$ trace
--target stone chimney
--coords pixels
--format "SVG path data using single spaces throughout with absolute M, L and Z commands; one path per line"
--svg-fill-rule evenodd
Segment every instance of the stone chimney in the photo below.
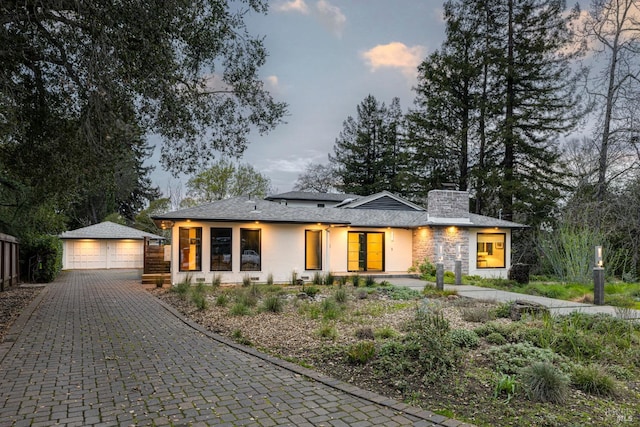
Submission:
M 433 190 L 428 193 L 428 212 L 430 220 L 438 218 L 445 218 L 450 219 L 454 218 L 459 219 L 469 219 L 469 193 L 465 191 L 443 190 Z

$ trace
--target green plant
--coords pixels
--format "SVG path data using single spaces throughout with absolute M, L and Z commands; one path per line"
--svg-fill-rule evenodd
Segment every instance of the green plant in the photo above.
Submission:
M 372 328 L 370 327 L 364 327 L 356 330 L 355 333 L 356 338 L 361 339 L 372 340 L 376 339 Z
M 253 299 L 257 301 L 261 296 L 262 293 L 260 288 L 257 284 L 253 284 L 249 287 L 248 294 L 248 295 Z
M 337 330 L 334 326 L 328 323 L 324 323 L 316 332 L 317 335 L 323 339 L 334 340 L 336 339 L 338 335 Z
M 568 364 L 567 359 L 560 355 L 556 354 L 553 350 L 545 348 L 546 349 L 539 348 L 530 343 L 526 342 L 510 343 L 496 347 L 489 348 L 487 354 L 494 365 L 496 370 L 505 374 L 520 374 L 522 370 L 530 366 L 536 362 L 542 362 L 550 364 L 564 365 Z
M 305 294 L 311 298 L 315 297 L 320 291 L 320 290 L 318 287 L 314 286 L 307 286 L 302 288 L 304 289 L 302 290 Z
M 379 287 L 379 291 L 394 300 L 413 300 L 418 299 L 421 295 L 420 291 L 403 286 L 394 286 L 389 284 L 385 286 L 380 288 Z
M 224 293 L 217 296 L 215 301 L 215 305 L 219 307 L 223 307 L 227 305 L 229 300 L 228 294 Z
M 367 287 L 371 287 L 375 286 L 376 282 L 374 277 L 370 275 L 367 275 L 365 279 L 365 286 Z
M 590 394 L 600 396 L 611 396 L 616 394 L 617 388 L 617 384 L 614 378 L 602 367 L 596 364 L 590 364 L 586 366 L 576 365 L 571 374 L 571 382 L 578 389 Z
M 513 303 L 511 302 L 502 302 L 493 310 L 495 317 L 500 318 L 510 318 L 511 314 L 511 310 Z
M 351 278 L 351 281 L 354 287 L 359 287 L 360 285 L 360 281 L 361 279 L 359 275 L 357 274 L 353 274 Z
M 164 276 L 161 275 L 155 278 L 155 283 L 157 288 L 162 288 L 164 284 L 165 278 L 164 280 Z
M 284 308 L 284 303 L 282 299 L 276 295 L 269 295 L 263 302 L 263 310 L 273 313 L 281 313 Z
M 333 297 L 337 303 L 342 304 L 346 303 L 348 299 L 348 294 L 345 288 L 338 288 L 334 293 Z
M 396 337 L 398 335 L 397 333 L 392 327 L 388 326 L 383 327 L 375 330 L 374 333 L 375 338 L 380 339 L 387 339 Z
M 568 395 L 569 378 L 555 366 L 547 362 L 536 362 L 522 370 L 522 382 L 523 388 L 531 400 L 543 402 L 563 403 L 566 399 Z
M 190 287 L 189 283 L 185 281 L 178 283 L 172 290 L 176 292 L 180 298 L 181 299 L 185 300 L 189 291 Z
M 331 298 L 327 298 L 322 301 L 320 305 L 321 307 L 322 315 L 324 320 L 332 320 L 338 318 L 340 314 L 340 308 L 336 302 Z
M 424 280 L 425 280 L 434 276 L 435 276 L 436 272 L 436 266 L 430 262 L 426 259 L 424 259 L 422 263 L 418 264 L 417 268 L 420 274 L 420 278 Z
M 509 403 L 512 398 L 515 394 L 516 390 L 516 381 L 514 377 L 506 374 L 502 374 L 496 382 L 494 389 L 494 398 L 497 398 L 505 394 L 506 394 L 506 403 Z
M 494 311 L 487 307 L 479 306 L 473 307 L 466 307 L 460 310 L 462 319 L 468 322 L 483 323 L 495 319 Z
M 446 290 L 441 290 L 437 289 L 434 285 L 427 284 L 423 289 L 422 294 L 428 297 L 445 297 L 453 295 L 457 295 L 457 290 L 454 289 L 450 290 L 444 289 Z
M 34 282 L 45 283 L 53 281 L 61 271 L 62 267 L 63 246 L 62 241 L 59 237 L 50 235 L 40 235 L 33 237 L 28 237 L 21 240 L 20 245 L 20 257 L 26 260 L 35 259 L 37 262 L 32 271 L 28 272 Z
M 267 282 L 266 282 L 268 286 L 272 286 L 274 282 L 273 275 L 272 273 L 269 273 L 267 277 Z
M 323 278 L 321 273 L 316 271 L 313 276 L 312 281 L 313 284 L 316 285 L 322 285 L 323 283 Z
M 485 337 L 485 339 L 489 344 L 500 345 L 506 344 L 506 339 L 504 336 L 497 332 L 493 332 L 491 333 Z
M 449 335 L 453 343 L 459 347 L 464 348 L 476 348 L 479 344 L 479 337 L 474 331 L 463 329 L 450 330 Z
M 242 286 L 245 287 L 249 287 L 252 283 L 251 277 L 248 275 L 244 275 L 242 279 Z
M 323 284 L 328 286 L 332 286 L 334 284 L 335 280 L 335 276 L 330 272 L 329 272 L 325 274 Z
M 346 285 L 348 281 L 348 277 L 344 275 L 340 276 L 338 276 L 338 282 L 339 286 L 346 286 Z
M 365 364 L 375 357 L 375 344 L 371 341 L 361 341 L 350 346 L 347 351 L 347 359 L 350 363 L 355 364 Z
M 193 292 L 191 298 L 192 301 L 200 311 L 202 311 L 206 309 L 208 305 L 207 302 L 206 296 L 202 293 L 198 292 Z
M 290 278 L 290 285 L 294 286 L 298 285 L 298 275 L 297 271 L 293 270 L 291 273 Z
M 238 329 L 237 329 L 232 332 L 232 338 L 237 342 L 240 344 L 250 346 L 252 345 L 251 341 L 247 338 L 243 336 L 242 331 Z
M 221 275 L 219 274 L 214 274 L 212 278 L 212 282 L 211 284 L 212 288 L 216 289 L 216 288 L 220 287 L 221 283 Z
M 238 316 L 249 315 L 251 311 L 249 306 L 244 303 L 240 302 L 236 302 L 231 308 L 230 310 L 230 314 Z

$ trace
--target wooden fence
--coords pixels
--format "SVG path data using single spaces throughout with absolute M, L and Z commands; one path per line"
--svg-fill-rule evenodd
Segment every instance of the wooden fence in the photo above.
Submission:
M 3 291 L 17 285 L 19 281 L 19 243 L 18 239 L 12 236 L 0 233 L 0 291 Z

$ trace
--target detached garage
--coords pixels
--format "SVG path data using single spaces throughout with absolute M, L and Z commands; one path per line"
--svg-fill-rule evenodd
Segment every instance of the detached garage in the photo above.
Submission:
M 63 241 L 63 269 L 142 269 L 144 265 L 144 250 L 145 238 L 155 240 L 164 240 L 164 237 L 107 221 L 98 224 L 62 233 L 60 237 Z

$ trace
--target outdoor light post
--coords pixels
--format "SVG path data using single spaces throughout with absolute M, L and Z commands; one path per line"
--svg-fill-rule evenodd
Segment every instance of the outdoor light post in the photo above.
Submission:
M 456 250 L 456 257 L 454 266 L 455 280 L 455 284 L 457 285 L 461 285 L 462 283 L 462 262 L 461 245 L 457 243 Z
M 443 247 L 440 243 L 437 248 L 436 276 L 436 288 L 439 290 L 444 290 L 444 266 Z
M 604 272 L 602 246 L 595 246 L 595 262 L 593 271 L 594 283 L 594 304 L 599 305 L 604 305 L 604 290 L 605 276 Z

